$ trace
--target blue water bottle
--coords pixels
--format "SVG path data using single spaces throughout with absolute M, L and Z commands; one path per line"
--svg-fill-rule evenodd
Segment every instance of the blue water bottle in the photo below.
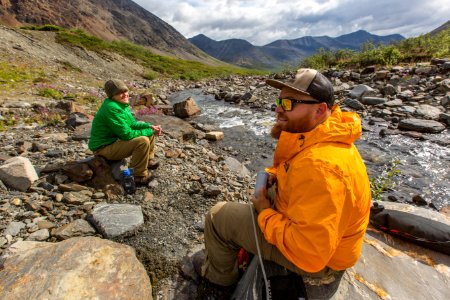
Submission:
M 122 171 L 122 184 L 126 194 L 132 194 L 136 192 L 136 187 L 133 175 L 132 176 L 132 171 L 131 169 L 127 169 Z

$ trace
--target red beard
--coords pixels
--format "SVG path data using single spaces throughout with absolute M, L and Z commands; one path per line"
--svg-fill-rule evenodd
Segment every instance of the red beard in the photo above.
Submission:
M 281 134 L 282 130 L 281 126 L 280 124 L 276 124 L 272 127 L 271 131 L 271 135 L 273 138 L 278 140 Z

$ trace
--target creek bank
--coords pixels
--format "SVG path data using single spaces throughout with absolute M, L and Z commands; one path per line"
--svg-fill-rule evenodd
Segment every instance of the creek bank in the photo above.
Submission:
M 17 124 L 8 130 L 0 133 L 1 152 L 0 157 L 3 162 L 15 157 L 27 158 L 37 171 L 38 178 L 31 179 L 31 186 L 25 191 L 18 191 L 4 185 L 0 189 L 0 246 L 3 252 L 14 243 L 26 240 L 54 242 L 80 236 L 103 237 L 86 219 L 96 208 L 105 204 L 127 204 L 140 206 L 144 223 L 137 228 L 133 227 L 125 236 L 114 237 L 114 241 L 131 245 L 150 276 L 158 299 L 172 298 L 187 299 L 195 293 L 197 283 L 178 270 L 183 268 L 183 256 L 203 246 L 203 218 L 207 210 L 218 201 L 247 201 L 253 186 L 253 175 L 245 171 L 247 166 L 267 165 L 263 160 L 270 160 L 273 150 L 273 142 L 262 139 L 255 144 L 250 139 L 251 135 L 244 136 L 234 144 L 227 144 L 227 129 L 223 129 L 226 138 L 219 142 L 211 142 L 205 139 L 207 132 L 218 130 L 213 126 L 199 122 L 196 116 L 183 120 L 175 117 L 149 113 L 150 108 L 136 108 L 136 116 L 141 119 L 163 124 L 168 132 L 157 140 L 157 157 L 162 163 L 156 173 L 157 177 L 148 188 L 139 188 L 135 195 L 111 197 L 104 191 L 71 180 L 61 166 L 90 157 L 92 153 L 88 150 L 86 142 L 90 117 L 89 109 L 74 106 L 72 101 L 49 101 L 45 106 L 41 103 L 25 105 L 21 104 L 2 105 L 0 112 L 6 118 L 12 115 L 17 116 Z M 443 82 L 448 75 L 436 67 L 438 73 L 416 74 L 401 77 L 398 86 L 393 85 L 396 73 L 392 72 L 389 83 L 373 81 L 378 75 L 362 75 L 338 73 L 333 78 L 340 99 L 352 99 L 351 104 L 358 100 L 366 134 L 375 133 L 371 137 L 381 139 L 386 136 L 407 134 L 414 137 L 411 143 L 434 143 L 448 148 L 447 129 L 438 134 L 430 134 L 418 132 L 405 132 L 397 127 L 402 119 L 436 120 L 447 128 L 442 115 L 448 114 L 448 92 Z M 179 81 L 155 82 L 153 105 L 162 105 L 167 112 L 171 104 L 168 100 L 174 92 L 186 91 L 192 88 L 202 89 L 213 97 L 223 89 L 233 89 L 229 93 L 242 95 L 225 98 L 242 100 L 231 105 L 249 108 L 256 113 L 271 111 L 278 92 L 264 85 L 265 76 L 250 77 L 231 77 L 222 81 L 215 80 L 189 84 Z M 43 107 L 49 111 L 58 112 L 68 118 L 77 110 L 85 109 L 84 115 L 76 115 L 70 126 L 44 126 L 34 123 L 20 122 L 33 114 L 32 107 Z M 373 89 L 380 83 L 385 88 L 390 84 L 404 92 L 391 95 L 382 93 L 380 88 L 369 97 L 385 98 L 390 101 L 366 99 L 362 96 L 347 97 L 355 87 L 364 84 Z M 139 92 L 145 90 L 151 83 L 134 82 L 132 91 L 133 101 L 141 100 Z M 348 280 L 355 290 L 359 289 L 357 273 L 351 273 Z M 366 284 L 364 297 L 372 298 L 374 292 Z M 370 284 L 378 279 L 379 272 L 365 279 Z M 342 107 L 346 110 L 356 110 L 343 102 Z M 371 148 L 370 153 L 375 161 L 379 158 Z M 420 105 L 429 105 L 438 109 L 439 114 L 434 110 Z M 285 80 L 293 74 L 277 75 Z M 372 249 L 374 243 L 366 243 L 365 248 Z M 380 268 L 387 263 L 384 259 L 380 264 Z M 414 260 L 408 260 L 406 264 L 414 264 Z M 447 272 L 442 280 L 449 280 Z M 405 201 L 412 201 L 409 194 Z M 84 136 L 78 132 L 82 127 Z M 242 132 L 246 132 L 246 127 L 241 127 Z M 261 157 L 261 163 L 254 164 Z M 415 79 L 417 84 L 408 81 Z

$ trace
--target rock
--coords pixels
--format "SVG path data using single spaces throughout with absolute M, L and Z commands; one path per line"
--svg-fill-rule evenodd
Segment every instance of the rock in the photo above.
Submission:
M 221 195 L 221 191 L 220 187 L 219 187 L 215 185 L 211 185 L 207 187 L 204 192 L 204 196 L 209 197 L 214 197 L 219 195 L 220 193 Z
M 240 176 L 244 177 L 245 176 L 250 176 L 251 173 L 250 172 L 243 164 L 234 158 L 232 157 L 227 157 L 224 161 L 224 163 L 231 171 L 236 173 Z
M 387 102 L 387 99 L 385 98 L 373 97 L 363 96 L 360 101 L 361 101 L 362 104 L 368 105 L 372 105 L 383 104 Z
M 401 99 L 395 99 L 384 103 L 385 106 L 392 107 L 398 107 L 403 105 L 403 103 Z
M 441 111 L 436 107 L 430 105 L 424 104 L 423 105 L 419 105 L 415 112 L 417 116 L 418 116 L 425 119 L 434 120 L 438 120 L 441 113 Z
M 78 126 L 86 124 L 91 122 L 91 121 L 86 114 L 79 112 L 75 112 L 71 113 L 65 123 L 66 123 L 66 126 L 70 126 L 70 127 L 74 128 Z
M 361 72 L 361 75 L 365 75 L 369 74 L 374 73 L 376 69 L 375 66 L 369 66 L 365 67 Z
M 148 276 L 143 266 L 137 259 L 134 251 L 131 247 L 95 237 L 83 237 L 81 238 L 74 238 L 58 243 L 18 242 L 11 246 L 0 271 L 0 278 L 2 278 L 2 299 L 8 300 L 23 299 L 47 299 L 51 300 L 62 299 L 120 299 L 152 299 L 151 284 Z
M 26 224 L 22 222 L 18 222 L 12 221 L 14 222 L 11 222 L 3 233 L 4 236 L 8 235 L 15 236 L 19 233 L 21 229 L 25 228 Z
M 59 190 L 65 192 L 73 192 L 71 191 L 77 192 L 89 189 L 86 186 L 74 183 L 69 183 L 67 184 L 60 184 L 58 187 Z
M 412 198 L 412 201 L 416 204 L 420 206 L 424 206 L 428 204 L 428 203 L 422 196 L 418 195 L 414 195 Z
M 196 134 L 195 133 L 195 128 L 187 122 L 179 118 L 172 116 L 155 115 L 137 116 L 136 117 L 137 120 L 148 122 L 154 124 L 158 124 L 162 126 L 163 132 L 176 139 L 180 141 L 184 140 L 184 137 Z
M 397 94 L 398 93 L 398 89 L 393 86 L 394 85 L 388 84 L 384 87 L 383 91 L 385 96 L 392 96 Z
M 53 230 L 52 231 L 52 235 L 60 240 L 64 240 L 75 237 L 81 236 L 85 236 L 94 235 L 96 232 L 94 228 L 85 220 L 81 219 L 78 219 L 68 224 L 62 226 Z
M 375 73 L 375 75 L 374 79 L 377 80 L 384 80 L 388 78 L 389 72 L 390 71 L 384 70 L 380 70 Z
M 65 165 L 62 169 L 64 172 L 71 180 L 79 183 L 82 182 L 92 179 L 94 173 L 87 163 L 74 162 L 70 162 Z
M 47 229 L 41 229 L 34 232 L 27 238 L 27 240 L 32 241 L 43 241 L 47 240 L 50 236 L 49 230 Z
M 173 109 L 174 109 L 174 113 L 177 117 L 182 118 L 184 118 L 192 116 L 199 113 L 201 111 L 199 107 L 197 105 L 195 101 L 192 97 L 189 97 L 189 98 L 181 102 L 174 104 Z
M 206 133 L 205 139 L 206 138 L 208 140 L 215 141 L 222 140 L 224 137 L 224 133 L 220 131 L 213 131 Z
M 450 79 L 445 79 L 439 83 L 439 88 L 438 86 L 439 91 L 441 91 L 443 93 L 449 92 L 450 90 Z
M 375 90 L 370 87 L 366 85 L 356 85 L 351 91 L 349 95 L 352 98 L 360 100 L 364 95 L 369 96 L 375 95 Z
M 45 220 L 39 220 L 41 221 L 37 221 L 37 223 L 36 223 L 39 229 L 51 229 L 55 227 L 55 224 L 49 221 Z
M 0 166 L 0 179 L 3 183 L 12 188 L 23 192 L 27 190 L 35 180 L 39 179 L 37 173 L 29 159 L 24 157 L 15 157 L 5 161 L 4 164 Z
M 75 130 L 73 136 L 72 134 L 72 139 L 78 141 L 85 140 L 89 140 L 90 136 L 91 129 L 92 127 L 92 123 L 88 123 L 80 126 L 77 126 Z
M 408 119 L 405 119 L 400 121 L 398 125 L 398 128 L 404 130 L 410 130 L 425 133 L 438 133 L 443 131 L 447 127 L 441 123 L 436 121 L 430 120 L 424 120 L 412 118 Z
M 91 200 L 91 197 L 88 196 L 81 192 L 66 192 L 63 195 L 63 199 L 61 200 L 68 204 L 73 205 L 81 205 Z
M 364 110 L 365 108 L 364 104 L 363 104 L 359 101 L 355 99 L 350 98 L 346 98 L 343 103 L 350 107 L 357 110 Z
M 107 238 L 114 238 L 128 233 L 133 231 L 143 224 L 144 222 L 142 211 L 140 206 L 127 204 L 98 204 L 87 218 L 103 236 Z

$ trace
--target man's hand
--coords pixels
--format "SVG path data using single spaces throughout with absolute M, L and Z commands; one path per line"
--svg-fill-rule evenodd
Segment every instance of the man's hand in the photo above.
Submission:
M 150 128 L 153 130 L 155 135 L 157 136 L 161 135 L 162 131 L 162 129 L 160 125 L 152 125 Z
M 266 193 L 266 189 L 263 187 L 261 187 L 259 191 L 259 196 L 257 199 L 254 195 L 252 199 L 253 200 L 251 200 L 254 206 L 258 213 L 259 213 L 263 210 L 271 207 L 271 203 L 269 199 L 265 197 Z

